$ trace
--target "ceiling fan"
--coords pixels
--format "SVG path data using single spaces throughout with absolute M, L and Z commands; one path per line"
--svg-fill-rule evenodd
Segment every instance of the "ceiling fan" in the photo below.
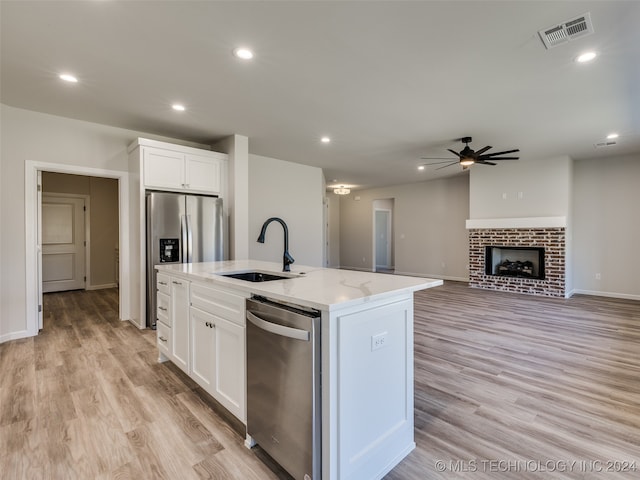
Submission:
M 452 165 L 459 164 L 465 169 L 475 164 L 492 165 L 497 165 L 493 161 L 506 160 L 518 160 L 520 157 L 506 156 L 500 156 L 512 153 L 519 152 L 519 148 L 505 151 L 490 153 L 485 153 L 493 146 L 486 146 L 477 151 L 470 148 L 468 144 L 472 142 L 472 137 L 463 137 L 460 139 L 465 145 L 464 149 L 459 152 L 447 148 L 447 150 L 458 157 L 457 159 L 434 157 L 422 157 L 423 159 L 432 160 L 447 160 L 445 161 L 425 164 L 425 166 L 446 164 L 435 169 L 438 170 Z

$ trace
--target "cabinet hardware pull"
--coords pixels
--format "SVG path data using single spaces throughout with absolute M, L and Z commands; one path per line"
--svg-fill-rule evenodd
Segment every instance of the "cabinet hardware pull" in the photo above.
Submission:
M 158 309 L 163 311 L 167 311 L 167 308 L 166 307 L 158 306 Z
M 172 282 L 172 283 L 178 285 L 182 285 L 182 284 L 181 282 L 173 281 Z
M 160 335 L 159 340 L 161 340 L 161 341 L 166 343 L 167 341 L 167 339 L 161 336 Z
M 162 285 L 166 286 L 167 284 L 167 282 L 159 281 L 161 282 L 157 282 L 161 285 Z

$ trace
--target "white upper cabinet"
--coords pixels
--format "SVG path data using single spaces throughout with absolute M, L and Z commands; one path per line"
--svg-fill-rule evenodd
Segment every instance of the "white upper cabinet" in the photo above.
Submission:
M 192 190 L 213 192 L 214 193 L 219 193 L 221 184 L 221 160 L 217 159 L 195 155 L 185 155 L 185 188 Z
M 143 151 L 143 161 L 144 185 L 148 187 L 153 187 L 167 189 L 183 189 L 185 182 L 185 167 L 184 154 L 176 152 L 160 149 L 147 147 Z
M 141 171 L 141 178 L 145 189 L 152 189 L 221 195 L 223 193 L 224 177 L 226 170 L 227 155 L 226 154 L 142 139 L 139 139 L 140 145 Z

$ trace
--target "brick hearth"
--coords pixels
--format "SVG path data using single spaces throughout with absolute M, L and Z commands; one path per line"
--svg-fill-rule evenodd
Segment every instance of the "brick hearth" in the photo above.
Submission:
M 564 297 L 566 292 L 565 279 L 566 256 L 565 235 L 565 227 L 554 227 L 550 228 L 469 228 L 469 263 L 470 267 L 469 276 L 469 283 L 471 287 L 545 296 Z M 534 279 L 503 276 L 486 275 L 485 264 L 485 246 L 524 247 L 545 247 L 545 279 Z

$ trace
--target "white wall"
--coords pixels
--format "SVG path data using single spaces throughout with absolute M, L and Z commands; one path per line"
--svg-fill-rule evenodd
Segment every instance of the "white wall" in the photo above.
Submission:
M 1 141 L 0 178 L 0 222 L 2 226 L 0 242 L 3 248 L 0 252 L 0 341 L 6 340 L 16 333 L 26 331 L 27 322 L 26 315 L 25 187 L 25 160 L 93 168 L 114 171 L 128 171 L 127 146 L 139 136 L 195 146 L 200 146 L 166 138 L 128 130 L 69 119 L 11 107 L 0 104 L 0 137 Z M 139 259 L 130 258 L 131 265 L 138 265 Z
M 469 179 L 467 174 L 425 182 L 359 191 L 340 199 L 340 242 L 341 266 L 345 268 L 373 270 L 373 202 L 378 199 L 394 199 L 394 219 L 395 273 L 459 280 L 468 280 L 468 237 L 464 221 L 469 218 Z
M 568 216 L 570 212 L 571 192 L 571 170 L 572 160 L 567 155 L 544 160 L 533 160 L 505 161 L 496 166 L 477 165 L 470 169 L 470 219 L 541 217 Z
M 574 289 L 577 293 L 588 293 L 640 299 L 640 256 L 637 249 L 640 244 L 640 215 L 638 211 L 640 204 L 640 155 L 635 155 L 576 161 L 574 167 L 573 220 L 574 245 L 573 254 Z M 596 273 L 600 273 L 601 279 L 596 279 Z
M 249 258 L 253 259 L 280 262 L 283 254 L 283 230 L 279 223 L 273 223 L 268 227 L 265 244 L 261 244 L 256 241 L 259 235 L 262 224 L 270 217 L 280 217 L 287 223 L 289 234 L 289 251 L 298 265 L 322 266 L 323 256 L 323 204 L 324 192 L 323 185 L 324 179 L 321 169 L 256 155 L 249 155 Z

